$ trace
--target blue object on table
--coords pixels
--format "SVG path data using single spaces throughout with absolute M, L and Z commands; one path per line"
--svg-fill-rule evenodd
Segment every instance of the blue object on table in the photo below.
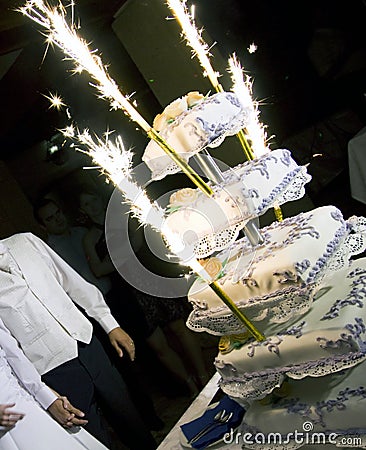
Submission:
M 220 411 L 225 410 L 226 414 L 232 412 L 233 414 L 229 422 L 221 424 L 218 424 L 206 434 L 190 445 L 194 448 L 200 450 L 204 449 L 211 444 L 219 440 L 227 433 L 239 426 L 245 413 L 245 409 L 235 401 L 226 395 L 225 395 L 213 409 L 207 409 L 201 416 L 194 420 L 185 424 L 181 425 L 181 429 L 188 441 L 189 441 L 195 436 L 204 428 L 209 424 L 214 423 L 214 416 Z

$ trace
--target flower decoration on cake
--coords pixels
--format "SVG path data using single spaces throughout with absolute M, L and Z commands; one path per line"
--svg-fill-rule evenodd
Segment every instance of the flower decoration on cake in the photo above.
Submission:
M 166 210 L 168 214 L 174 213 L 183 207 L 188 206 L 196 201 L 199 195 L 198 191 L 194 189 L 190 188 L 184 188 L 175 192 L 171 195 L 169 200 L 169 204 Z
M 225 354 L 229 353 L 235 349 L 238 349 L 245 345 L 251 337 L 250 333 L 247 330 L 246 332 L 238 334 L 224 335 L 220 338 L 218 347 L 219 351 L 221 354 Z
M 210 275 L 211 279 L 216 280 L 224 276 L 224 272 L 223 270 L 226 263 L 226 261 L 225 260 L 223 264 L 220 259 L 216 257 L 211 257 L 205 260 L 200 260 L 201 265 L 202 265 L 206 272 Z
M 197 91 L 192 91 L 185 96 L 177 99 L 170 103 L 164 110 L 161 114 L 157 114 L 153 122 L 153 128 L 158 131 L 162 130 L 168 125 L 174 121 L 176 117 L 177 117 L 189 109 L 198 104 L 206 97 L 202 94 Z
M 196 189 L 188 188 L 184 188 L 175 192 L 170 196 L 169 203 L 170 208 L 175 208 L 193 203 L 198 197 L 198 192 Z

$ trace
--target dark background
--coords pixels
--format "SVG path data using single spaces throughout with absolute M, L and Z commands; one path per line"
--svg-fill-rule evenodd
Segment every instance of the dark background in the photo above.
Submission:
M 346 208 L 345 214 L 362 211 L 364 207 L 350 198 L 347 159 L 347 143 L 366 123 L 366 57 L 365 21 L 366 5 L 364 0 L 339 1 L 323 0 L 296 1 L 284 0 L 263 0 L 252 2 L 233 0 L 196 0 L 196 15 L 224 56 L 234 52 L 245 64 L 245 68 L 254 81 L 253 94 L 260 101 L 261 120 L 266 125 L 272 148 L 288 147 L 299 164 L 310 163 L 309 170 L 314 176 L 307 192 L 315 205 L 329 203 Z M 53 160 L 47 153 L 50 142 L 59 139 L 56 132 L 67 124 L 66 112 L 51 109 L 45 95 L 56 92 L 66 101 L 73 117 L 81 127 L 86 126 L 97 132 L 116 128 L 140 155 L 146 143 L 146 137 L 119 112 L 111 112 L 108 103 L 98 100 L 85 75 L 75 76 L 71 74 L 72 63 L 62 61 L 63 56 L 58 49 L 47 49 L 38 26 L 13 10 L 23 3 L 1 0 L 0 5 L 0 92 L 2 104 L 2 116 L 0 124 L 0 159 L 7 171 L 3 178 L 12 177 L 25 196 L 25 200 L 32 202 L 38 196 L 58 188 L 62 195 L 70 196 L 80 177 L 80 169 L 91 162 L 80 155 L 74 157 L 61 151 Z M 112 30 L 114 15 L 125 2 L 116 0 L 107 2 L 81 0 L 76 3 L 76 15 L 81 18 L 83 36 L 102 53 L 104 60 L 110 62 L 110 74 L 129 92 L 134 92 L 141 113 L 149 122 L 163 108 L 121 42 Z M 247 50 L 252 41 L 259 47 L 255 54 L 249 54 Z M 93 183 L 101 181 L 97 174 L 88 171 Z M 0 221 L 4 221 L 10 215 L 9 204 Z M 14 191 L 12 186 L 3 184 L 3 190 Z M 313 155 L 319 153 L 323 155 L 314 159 Z M 12 228 L 18 232 L 19 223 Z M 20 207 L 15 200 L 12 207 Z

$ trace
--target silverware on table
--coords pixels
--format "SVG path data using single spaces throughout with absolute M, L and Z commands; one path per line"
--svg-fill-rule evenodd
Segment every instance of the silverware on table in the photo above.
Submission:
M 216 427 L 223 424 L 227 423 L 232 418 L 233 414 L 233 412 L 228 413 L 227 414 L 225 410 L 221 410 L 215 415 L 213 419 L 214 421 L 211 423 L 207 425 L 199 432 L 188 441 L 188 444 L 192 444 L 196 442 L 200 439 L 205 435 L 211 431 Z

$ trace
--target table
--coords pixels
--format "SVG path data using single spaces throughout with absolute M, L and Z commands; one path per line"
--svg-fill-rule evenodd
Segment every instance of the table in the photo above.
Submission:
M 195 418 L 206 409 L 219 389 L 218 383 L 220 379 L 220 375 L 216 372 L 208 383 L 177 422 L 172 429 L 159 446 L 157 450 L 182 450 L 182 447 L 179 442 L 180 430 L 180 425 L 189 422 Z
M 351 194 L 353 198 L 365 204 L 366 204 L 366 127 L 363 127 L 348 143 L 348 159 L 350 180 Z

